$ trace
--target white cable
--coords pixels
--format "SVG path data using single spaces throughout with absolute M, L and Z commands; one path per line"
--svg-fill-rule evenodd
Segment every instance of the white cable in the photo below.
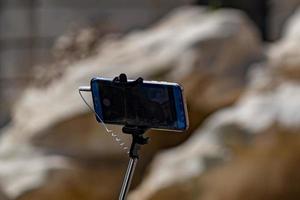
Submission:
M 79 90 L 79 94 L 86 105 L 89 109 L 89 110 L 93 112 L 101 122 L 103 125 L 107 133 L 109 133 L 119 145 L 120 146 L 122 150 L 126 151 L 127 154 L 129 154 L 129 147 L 127 147 L 125 142 L 119 137 L 118 136 L 113 130 L 109 129 L 103 121 L 96 112 L 89 104 L 83 96 L 81 92 L 81 90 Z

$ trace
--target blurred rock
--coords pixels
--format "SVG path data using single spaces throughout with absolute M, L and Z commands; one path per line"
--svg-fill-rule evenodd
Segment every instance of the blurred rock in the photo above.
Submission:
M 63 36 L 59 37 L 54 45 L 53 52 L 56 59 L 70 58 L 69 59 L 76 57 L 77 59 L 91 54 L 91 52 L 90 52 L 97 43 L 99 39 L 102 36 L 98 32 L 96 28 L 89 27 L 89 28 L 82 29 L 78 31 L 78 33 L 71 31 Z
M 276 126 L 272 129 L 264 132 L 255 137 L 255 140 L 242 148 L 235 157 L 223 165 L 212 169 L 203 175 L 179 182 L 171 188 L 166 188 L 159 191 L 150 199 L 161 200 L 165 199 L 206 200 L 240 200 L 246 197 L 250 200 L 262 199 L 267 200 L 300 199 L 299 186 L 300 176 L 298 168 L 300 161 L 299 147 L 300 137 L 298 132 L 287 130 L 282 130 Z
M 273 127 L 278 127 L 275 129 L 287 129 L 293 132 L 300 132 L 300 70 L 299 49 L 300 41 L 296 33 L 299 26 L 295 26 L 299 23 L 299 16 L 297 13 L 291 20 L 287 27 L 286 34 L 279 42 L 272 45 L 266 53 L 267 61 L 254 65 L 249 75 L 250 82 L 246 90 L 234 106 L 219 111 L 207 119 L 204 125 L 185 143 L 179 147 L 164 152 L 158 155 L 154 160 L 149 175 L 142 183 L 129 197 L 130 200 L 134 200 L 141 199 L 145 200 L 176 199 L 197 199 L 200 195 L 203 189 L 198 185 L 195 187 L 190 184 L 183 186 L 187 183 L 196 183 L 195 180 L 201 179 L 202 175 L 209 169 L 233 157 L 235 152 L 251 143 L 255 136 Z M 234 190 L 230 193 L 234 196 Z M 228 176 L 226 180 L 231 179 Z M 223 180 L 223 184 L 227 185 Z
M 268 23 L 269 29 L 269 36 L 271 40 L 276 40 L 280 38 L 283 34 L 282 31 L 286 22 L 287 22 L 290 16 L 296 11 L 297 7 L 299 7 L 300 3 L 300 1 L 298 0 L 287 0 L 283 1 L 279 0 L 270 0 L 269 3 L 270 11 Z
M 201 179 L 196 180 L 192 183 L 190 182 L 185 183 L 193 187 L 202 187 L 202 194 L 199 194 L 201 200 L 238 200 L 246 198 L 250 200 L 264 199 L 265 200 L 298 199 L 300 198 L 300 188 L 299 184 L 300 179 L 300 175 L 298 167 L 300 164 L 300 139 L 299 132 L 292 132 L 287 130 L 281 131 L 277 129 L 267 133 L 265 133 L 257 138 L 254 144 L 252 144 L 246 148 L 231 162 L 226 164 L 226 165 L 211 171 Z
M 156 152 L 163 148 L 174 146 L 186 139 L 192 131 L 196 129 L 206 116 L 218 109 L 233 103 L 243 91 L 246 81 L 246 73 L 250 64 L 261 58 L 261 44 L 256 30 L 243 13 L 235 10 L 227 10 L 209 11 L 204 8 L 194 7 L 186 7 L 176 10 L 160 22 L 148 30 L 133 32 L 124 37 L 107 40 L 95 47 L 95 54 L 67 66 L 61 75 L 41 87 L 29 87 L 15 108 L 11 125 L 3 131 L 0 143 L 0 158 L 9 154 L 11 163 L 23 157 L 23 147 L 30 147 L 26 154 L 44 158 L 37 161 L 37 165 L 41 166 L 38 173 L 30 175 L 31 179 L 21 186 L 10 189 L 11 185 L 17 184 L 19 180 L 25 178 L 30 167 L 30 159 L 23 158 L 22 169 L 17 168 L 17 175 L 0 170 L 0 182 L 5 192 L 11 197 L 19 196 L 19 199 L 46 199 L 53 195 L 57 199 L 113 199 L 119 191 L 121 175 L 125 170 L 126 156 L 117 145 L 110 142 L 111 138 L 101 129 L 78 95 L 78 86 L 89 84 L 90 79 L 95 76 L 113 77 L 124 71 L 131 79 L 141 76 L 146 79 L 178 81 L 182 83 L 185 88 L 190 112 L 190 121 L 191 127 L 187 134 L 179 134 L 151 132 L 152 143 L 144 148 L 147 153 L 141 160 L 135 181 L 140 180 L 142 172 L 149 163 Z M 55 155 L 68 164 L 60 163 L 54 167 L 45 164 L 51 155 Z M 205 153 L 219 155 L 217 147 L 209 142 L 203 142 L 208 144 L 208 148 L 199 151 Z M 197 173 L 198 164 L 188 167 L 194 170 L 191 174 Z M 57 183 L 57 181 L 71 185 L 70 188 Z M 6 177 L 11 183 L 2 182 L 2 177 Z M 73 177 L 77 173 L 82 174 L 83 178 Z M 80 40 L 80 45 L 84 46 L 85 39 Z M 11 154 L 16 147 L 21 150 Z M 66 169 L 66 174 L 56 169 Z M 191 152 L 190 147 L 182 147 Z M 100 185 L 100 191 L 94 184 Z M 196 150 L 192 155 L 199 155 Z M 91 171 L 99 169 L 97 173 Z M 166 180 L 161 177 L 162 183 Z
M 68 168 L 68 163 L 63 159 L 57 156 L 53 155 L 46 155 L 39 150 L 33 147 L 28 144 L 19 143 L 16 138 L 14 141 L 5 141 L 5 139 L 1 142 L 0 153 L 1 151 L 0 158 L 1 184 L 3 188 L 4 195 L 10 197 L 14 197 L 20 194 L 20 191 L 22 191 L 26 188 L 32 188 L 39 187 L 44 181 L 47 176 L 44 171 L 48 170 L 61 169 Z M 0 194 L 0 199 L 2 199 L 1 196 Z
M 103 36 L 101 29 L 94 27 L 88 27 L 78 30 L 72 30 L 72 29 L 68 31 L 57 39 L 52 50 L 53 57 L 53 61 L 51 64 L 49 63 L 43 65 L 35 66 L 34 71 L 34 82 L 37 87 L 44 87 L 50 84 L 51 82 L 61 78 L 67 68 L 74 63 L 85 58 L 92 56 L 96 53 L 95 48 L 100 42 Z
M 287 23 L 284 32 L 283 38 L 273 45 L 271 47 L 268 53 L 269 58 L 270 56 L 271 64 L 270 62 L 271 67 L 275 69 L 276 73 L 288 78 L 292 78 L 295 80 L 299 80 L 300 76 L 300 69 L 299 65 L 300 61 L 299 55 L 300 57 L 299 49 L 300 49 L 299 45 L 300 41 L 300 8 L 295 13 L 290 19 Z

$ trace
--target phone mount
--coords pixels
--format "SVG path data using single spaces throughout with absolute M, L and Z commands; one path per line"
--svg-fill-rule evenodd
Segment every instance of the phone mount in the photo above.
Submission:
M 126 173 L 123 182 L 121 190 L 119 197 L 119 200 L 125 200 L 131 184 L 132 179 L 139 157 L 139 151 L 141 148 L 141 146 L 147 144 L 149 139 L 148 137 L 144 137 L 143 134 L 149 129 L 148 127 L 144 127 L 134 126 L 127 124 L 129 125 L 125 125 L 122 129 L 122 132 L 126 134 L 130 134 L 132 137 L 132 143 L 130 148 L 129 155 L 130 158 Z M 120 86 L 126 88 L 130 88 L 135 87 L 143 83 L 143 79 L 141 77 L 133 81 L 128 82 L 126 74 L 123 74 L 123 73 L 113 79 L 113 83 L 118 86 Z

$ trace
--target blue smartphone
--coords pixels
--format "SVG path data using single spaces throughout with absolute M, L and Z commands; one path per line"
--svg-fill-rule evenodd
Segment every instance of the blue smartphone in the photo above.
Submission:
M 143 81 L 143 83 L 131 88 L 125 88 L 119 85 L 114 84 L 112 79 L 100 78 L 93 78 L 91 81 L 91 87 L 94 109 L 98 116 L 95 116 L 99 122 L 102 121 L 109 124 L 137 126 L 158 129 L 177 131 L 185 131 L 188 127 L 188 119 L 186 105 L 183 94 L 183 89 L 179 84 L 175 83 L 151 81 Z M 102 120 L 98 119 L 99 116 Z M 129 82 L 133 80 L 128 80 Z

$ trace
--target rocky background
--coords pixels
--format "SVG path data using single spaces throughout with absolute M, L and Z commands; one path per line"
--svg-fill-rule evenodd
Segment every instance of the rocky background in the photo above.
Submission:
M 300 165 L 300 139 L 298 133 L 300 129 L 300 12 L 294 6 L 286 16 L 277 40 L 268 43 L 262 39 L 262 35 L 256 24 L 241 10 L 226 8 L 195 6 L 183 6 L 173 10 L 148 28 L 133 30 L 126 34 L 100 36 L 97 27 L 85 28 L 59 36 L 54 45 L 54 59 L 34 72 L 34 78 L 11 110 L 11 121 L 1 129 L 0 148 L 0 199 L 7 200 L 98 199 L 106 200 L 117 199 L 127 163 L 128 157 L 96 121 L 93 115 L 81 100 L 77 90 L 79 86 L 89 84 L 89 80 L 95 76 L 113 77 L 124 71 L 131 79 L 141 76 L 147 79 L 174 81 L 183 84 L 188 105 L 190 124 L 189 130 L 182 134 L 158 131 L 151 131 L 147 133 L 151 138 L 150 144 L 143 148 L 131 191 L 128 200 L 158 200 L 165 199 L 209 200 L 272 199 L 300 199 L 300 174 L 298 169 Z M 130 140 L 120 132 L 119 127 L 113 127 L 129 146 Z M 89 101 L 89 94 L 85 94 Z M 288 5 L 296 5 L 292 2 Z

